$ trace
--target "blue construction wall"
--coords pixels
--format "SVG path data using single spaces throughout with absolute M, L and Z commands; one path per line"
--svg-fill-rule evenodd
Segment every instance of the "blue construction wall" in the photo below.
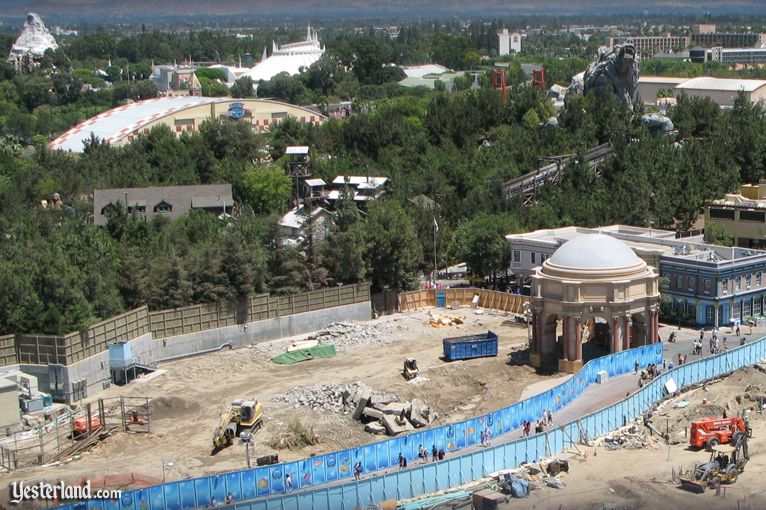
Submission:
M 559 452 L 566 446 L 560 429 L 479 452 L 459 456 L 457 452 L 463 448 L 479 444 L 481 431 L 489 428 L 494 438 L 519 428 L 525 421 L 539 421 L 544 410 L 558 411 L 580 395 L 595 381 L 598 372 L 607 371 L 610 377 L 632 372 L 637 360 L 643 368 L 652 363 L 662 363 L 662 344 L 654 344 L 591 360 L 576 374 L 565 382 L 545 392 L 494 412 L 459 422 L 420 431 L 355 448 L 282 464 L 169 483 L 124 493 L 120 501 L 91 501 L 87 503 L 87 510 L 184 510 L 207 506 L 213 496 L 220 504 L 230 492 L 235 501 L 285 494 L 284 478 L 289 472 L 295 490 L 347 479 L 350 485 L 339 485 L 314 492 L 287 495 L 276 503 L 274 498 L 242 503 L 242 508 L 354 508 L 358 500 L 364 501 L 408 497 L 459 484 L 481 477 L 490 472 L 544 456 L 547 448 L 549 452 Z M 368 479 L 362 484 L 353 482 L 353 465 L 360 460 L 365 473 L 398 466 L 398 456 L 400 452 L 411 462 L 416 462 L 421 443 L 430 452 L 433 445 L 448 453 L 446 460 L 394 474 Z M 323 498 L 324 503 L 304 507 L 305 498 Z M 86 504 L 63 505 L 64 510 L 85 510 Z M 618 421 L 608 421 L 612 429 L 624 423 L 621 416 Z M 580 433 L 568 431 L 576 441 Z M 329 504 L 342 500 L 344 506 Z

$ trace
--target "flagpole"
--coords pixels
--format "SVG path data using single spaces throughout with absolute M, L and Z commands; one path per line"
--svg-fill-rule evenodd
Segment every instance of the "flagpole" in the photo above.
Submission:
M 435 216 L 434 217 L 433 228 L 434 244 L 433 242 L 434 248 L 433 246 L 434 256 L 434 265 L 433 282 L 434 286 L 436 285 L 437 273 L 437 239 L 436 235 L 438 230 L 438 228 Z

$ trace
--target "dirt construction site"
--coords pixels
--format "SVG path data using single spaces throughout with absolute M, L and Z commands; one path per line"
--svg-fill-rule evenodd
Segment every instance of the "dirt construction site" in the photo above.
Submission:
M 118 432 L 68 462 L 25 468 L 3 474 L 0 483 L 15 480 L 61 479 L 74 481 L 129 473 L 161 479 L 164 470 L 168 481 L 246 468 L 245 446 L 236 443 L 212 455 L 212 437 L 220 416 L 234 398 L 256 399 L 263 404 L 263 426 L 253 435 L 252 458 L 277 453 L 281 462 L 377 441 L 384 437 L 365 432 L 365 426 L 352 418 L 353 410 L 338 404 L 342 387 L 361 381 L 374 391 L 394 395 L 399 402 L 418 399 L 430 407 L 434 426 L 476 415 L 517 402 L 526 386 L 557 377 L 556 373 L 542 376 L 526 364 L 527 326 L 514 321 L 511 313 L 466 309 L 454 312 L 461 323 L 437 323 L 438 314 L 427 311 L 409 312 L 362 323 L 337 323 L 316 334 L 207 354 L 160 364 L 158 374 L 146 381 L 139 379 L 125 386 L 113 386 L 98 396 L 106 399 L 115 396 L 150 397 L 151 433 Z M 442 338 L 483 333 L 490 330 L 499 336 L 498 356 L 449 363 L 439 358 L 443 355 Z M 335 344 L 338 356 L 287 365 L 273 363 L 271 357 L 285 352 L 288 345 L 316 336 L 325 344 Z M 298 427 L 317 440 L 299 449 L 283 448 L 285 440 Z M 422 377 L 408 383 L 402 375 L 404 358 L 416 358 Z
M 570 471 L 559 476 L 565 486 L 558 489 L 539 482 L 539 489 L 531 491 L 528 499 L 512 501 L 502 508 L 521 508 L 612 509 L 616 510 L 639 509 L 718 509 L 737 510 L 766 508 L 766 489 L 761 482 L 766 463 L 766 421 L 759 398 L 766 396 L 766 366 L 742 368 L 729 376 L 684 392 L 661 403 L 651 417 L 652 422 L 661 433 L 669 433 L 669 441 L 650 433 L 640 418 L 633 424 L 579 449 L 559 456 L 569 461 Z M 710 452 L 689 446 L 689 429 L 691 422 L 707 417 L 722 418 L 724 410 L 728 417 L 746 415 L 753 431 L 748 443 L 750 460 L 734 485 L 722 485 L 720 491 L 709 489 L 701 494 L 690 493 L 680 488 L 679 479 L 697 464 L 708 461 Z
M 344 398 L 360 384 L 388 402 L 420 402 L 429 408 L 431 425 L 439 425 L 495 410 L 546 389 L 563 380 L 560 374 L 541 374 L 527 364 L 527 327 L 511 314 L 480 309 L 430 310 L 396 314 L 364 323 L 340 322 L 314 334 L 201 355 L 161 364 L 158 371 L 124 386 L 113 386 L 97 395 L 105 399 L 122 396 L 150 400 L 151 430 L 117 431 L 91 448 L 64 461 L 23 468 L 0 474 L 0 485 L 5 491 L 9 481 L 65 480 L 76 483 L 86 478 L 124 480 L 111 486 L 129 488 L 166 479 L 175 480 L 246 468 L 245 446 L 237 442 L 214 453 L 212 446 L 213 433 L 221 415 L 235 398 L 256 399 L 263 404 L 263 426 L 253 435 L 251 458 L 276 454 L 282 462 L 378 441 L 385 437 L 366 432 L 364 424 L 354 418 L 354 405 L 344 405 Z M 660 403 L 650 417 L 654 426 L 667 440 L 645 427 L 642 418 L 605 437 L 595 438 L 555 457 L 569 463 L 569 471 L 555 476 L 556 482 L 525 467 L 519 470 L 529 481 L 529 498 L 511 500 L 499 508 L 632 509 L 674 508 L 745 509 L 766 508 L 766 491 L 759 482 L 765 466 L 766 426 L 760 397 L 766 397 L 766 368 L 748 366 L 724 378 L 682 392 Z M 689 446 L 690 422 L 704 417 L 721 418 L 725 412 L 729 416 L 747 415 L 754 436 L 749 440 L 750 460 L 736 484 L 722 486 L 723 491 L 693 494 L 679 489 L 678 477 L 708 459 L 709 453 Z M 443 360 L 443 338 L 484 333 L 490 330 L 498 335 L 498 356 L 451 362 Z M 271 361 L 293 344 L 309 339 L 336 346 L 337 356 L 285 365 Z M 416 358 L 421 376 L 407 382 L 402 374 L 404 358 Z M 678 336 L 691 338 L 696 332 L 686 330 Z M 497 489 L 490 479 L 485 486 Z M 302 444 L 295 435 L 306 436 Z

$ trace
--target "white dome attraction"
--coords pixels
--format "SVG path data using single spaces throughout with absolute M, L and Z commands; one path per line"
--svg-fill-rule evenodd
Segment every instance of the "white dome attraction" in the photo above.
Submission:
M 588 234 L 579 236 L 565 243 L 557 249 L 546 263 L 555 266 L 566 268 L 591 269 L 610 269 L 634 267 L 644 262 L 623 241 L 607 235 L 599 234 Z

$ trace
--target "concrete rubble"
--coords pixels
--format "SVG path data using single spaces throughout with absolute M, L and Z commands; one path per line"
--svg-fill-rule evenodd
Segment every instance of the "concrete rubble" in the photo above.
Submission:
M 295 408 L 308 407 L 316 411 L 351 415 L 354 419 L 365 423 L 365 430 L 370 433 L 395 435 L 430 425 L 438 416 L 426 403 L 418 399 L 414 399 L 410 402 L 399 402 L 397 395 L 373 389 L 362 381 L 349 384 L 304 386 L 294 388 L 284 394 L 272 397 L 272 401 L 288 403 Z
M 397 338 L 396 332 L 409 329 L 401 323 L 402 317 L 388 320 L 371 323 L 361 323 L 354 321 L 348 321 L 332 323 L 324 329 L 305 338 L 304 341 L 316 341 L 320 344 L 333 344 L 338 352 L 348 351 L 356 347 L 363 347 L 386 343 Z M 285 352 L 285 342 L 267 342 L 250 345 L 252 349 L 259 353 L 271 356 Z
M 635 423 L 621 428 L 595 441 L 595 446 L 600 446 L 608 450 L 634 449 L 653 448 L 659 448 L 659 441 L 663 441 L 660 437 L 652 438 L 647 435 L 644 428 Z

